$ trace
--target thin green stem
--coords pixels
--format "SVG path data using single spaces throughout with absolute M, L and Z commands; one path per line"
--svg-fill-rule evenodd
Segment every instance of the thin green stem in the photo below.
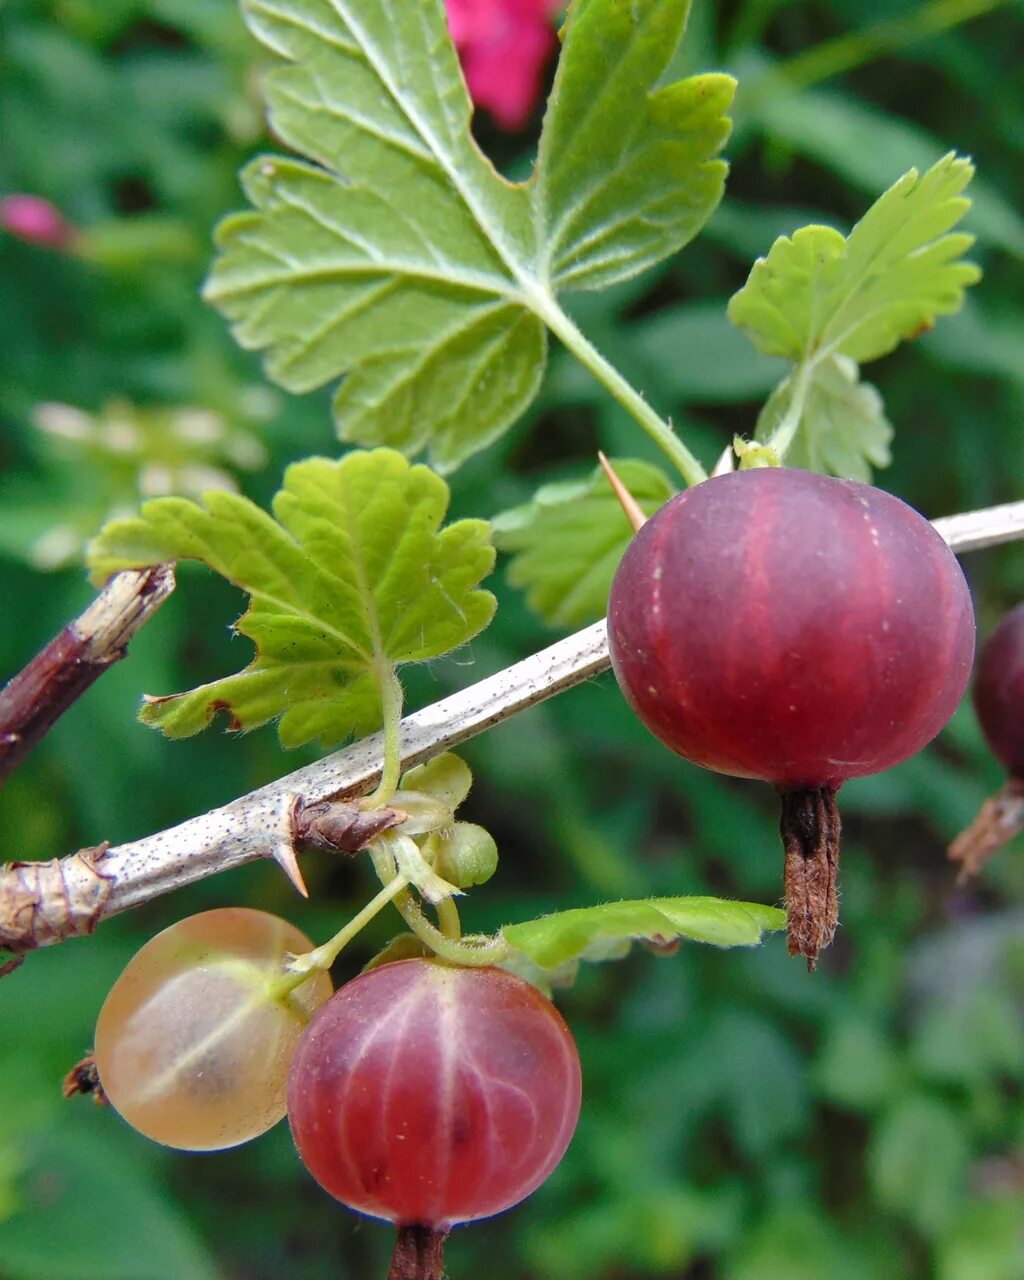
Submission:
M 780 463 L 784 460 L 786 453 L 792 444 L 804 413 L 807 397 L 813 378 L 815 363 L 813 359 L 807 358 L 798 365 L 791 376 L 793 390 L 787 410 L 765 443 L 766 447 L 774 451 Z
M 428 920 L 410 893 L 406 891 L 395 899 L 395 905 L 412 932 L 439 958 L 455 965 L 474 967 L 482 967 L 499 963 L 509 955 L 510 947 L 501 937 L 482 937 L 462 939 L 449 938 Z
M 549 328 L 636 421 L 674 464 L 687 485 L 694 485 L 708 478 L 707 473 L 697 459 L 674 433 L 670 424 L 661 418 L 630 383 L 602 356 L 552 298 L 545 296 L 534 300 L 534 305 Z
M 462 935 L 461 922 L 457 905 L 453 898 L 445 898 L 436 904 L 436 910 L 439 928 L 445 937 L 458 942 Z
M 383 717 L 383 742 L 384 746 L 381 775 L 378 787 L 365 801 L 365 807 L 371 809 L 386 805 L 398 788 L 401 774 L 400 728 L 403 700 L 402 687 L 394 668 L 390 665 L 381 674 L 380 686 Z
M 390 902 L 394 901 L 407 887 L 409 883 L 405 877 L 399 874 L 392 879 L 328 942 L 293 959 L 289 973 L 275 982 L 271 989 L 272 998 L 282 999 L 304 983 L 314 973 L 327 971 L 347 944 Z
M 442 959 L 456 965 L 480 967 L 499 963 L 509 955 L 510 947 L 501 937 L 475 937 L 467 939 L 449 937 L 427 919 L 416 901 L 407 889 L 395 897 L 394 904 L 410 929 L 428 949 Z M 369 851 L 374 868 L 378 876 L 386 885 L 392 883 L 396 873 L 394 857 L 387 845 L 387 838 L 383 837 L 371 844 Z

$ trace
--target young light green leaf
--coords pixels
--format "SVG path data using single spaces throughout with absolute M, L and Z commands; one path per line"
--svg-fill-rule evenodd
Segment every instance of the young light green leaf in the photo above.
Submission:
M 265 351 L 269 376 L 297 393 L 342 377 L 334 409 L 342 438 L 365 444 L 389 444 L 412 454 L 427 447 L 436 468 L 448 471 L 503 432 L 530 403 L 544 370 L 547 322 L 571 330 L 555 299 L 556 286 L 594 287 L 633 274 L 684 244 L 708 217 L 721 195 L 725 166 L 714 158 L 728 131 L 723 114 L 734 86 L 727 77 L 703 77 L 650 92 L 681 36 L 687 5 L 678 0 L 581 0 L 571 8 L 564 63 L 549 113 L 535 182 L 513 185 L 500 178 L 471 139 L 469 100 L 446 27 L 440 0 L 243 0 L 244 13 L 255 35 L 283 61 L 266 81 L 270 118 L 276 136 L 313 163 L 265 156 L 247 169 L 244 185 L 255 210 L 229 218 L 218 231 L 219 254 L 205 295 L 227 315 L 242 346 Z
M 198 559 L 250 594 L 250 606 L 235 628 L 256 643 L 257 657 L 242 671 L 185 693 L 148 700 L 141 717 L 174 738 L 200 731 L 220 709 L 228 713 L 232 729 L 248 729 L 280 716 L 279 737 L 286 747 L 316 739 L 330 745 L 381 724 L 380 685 L 397 664 L 432 659 L 467 641 L 489 622 L 495 599 L 477 586 L 494 564 L 486 521 L 463 520 L 441 528 L 448 503 L 448 485 L 425 466 L 411 466 L 401 454 L 383 449 L 351 453 L 337 462 L 316 457 L 291 466 L 273 504 L 274 519 L 243 497 L 224 493 L 207 493 L 204 506 L 179 498 L 158 499 L 144 505 L 139 516 L 111 522 L 92 544 L 89 557 L 97 582 L 124 567 L 181 559 Z
M 951 231 L 971 205 L 962 194 L 974 171 L 968 160 L 949 154 L 921 176 L 912 169 L 879 198 L 846 238 L 830 227 L 810 226 L 777 240 L 766 258 L 756 261 L 747 283 L 729 302 L 729 317 L 765 355 L 782 355 L 794 361 L 840 353 L 862 362 L 887 354 L 901 341 L 930 327 L 937 316 L 954 312 L 962 305 L 964 289 L 981 277 L 977 267 L 961 259 L 974 237 Z
M 462 889 L 486 882 L 496 871 L 498 860 L 497 846 L 489 832 L 476 824 L 454 820 L 455 811 L 465 800 L 472 786 L 472 773 L 463 760 L 452 752 L 446 752 L 406 772 L 393 802 L 397 807 L 408 809 L 410 798 L 420 802 L 427 800 L 440 807 L 445 816 L 442 821 L 417 830 L 408 822 L 402 825 L 403 832 L 423 836 L 420 842 L 424 858 L 438 875 Z
M 885 415 L 883 401 L 875 386 L 859 381 L 859 368 L 853 360 L 836 354 L 814 364 L 798 427 L 786 457 L 787 465 L 865 482 L 871 481 L 871 467 L 887 467 L 891 460 L 890 447 L 893 430 Z M 772 393 L 759 415 L 755 436 L 758 442 L 767 442 L 791 406 L 793 393 L 793 377 L 787 377 Z
M 681 40 L 689 9 L 688 0 L 575 0 L 566 29 L 564 45 L 540 141 L 535 200 L 543 231 L 544 274 L 557 288 L 598 289 L 630 277 L 679 249 L 695 236 L 720 201 L 727 168 L 717 157 L 731 126 L 726 116 L 735 90 L 735 80 L 722 74 L 700 75 L 653 90 Z
M 503 927 L 502 933 L 508 943 L 543 968 L 552 968 L 585 954 L 595 946 L 602 947 L 624 940 L 641 939 L 664 943 L 680 938 L 726 947 L 760 945 L 764 934 L 785 928 L 785 912 L 779 908 L 707 897 L 677 897 L 615 902 L 599 906 L 560 912 L 531 921 Z
M 600 466 L 586 480 L 541 486 L 530 503 L 497 515 L 492 524 L 498 550 L 515 553 L 507 574 L 512 585 L 526 590 L 529 606 L 551 625 L 570 626 L 594 620 L 604 614 L 612 576 L 634 533 Z M 675 493 L 661 469 L 638 460 L 613 460 L 613 468 L 648 516 Z
M 452 752 L 445 752 L 403 774 L 401 785 L 403 789 L 426 793 L 444 804 L 453 815 L 469 794 L 472 784 L 472 774 L 470 768 L 459 756 Z

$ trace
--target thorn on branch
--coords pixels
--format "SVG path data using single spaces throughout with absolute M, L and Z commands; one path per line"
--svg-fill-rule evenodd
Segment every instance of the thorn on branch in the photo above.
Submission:
M 309 894 L 297 858 L 297 853 L 311 851 L 354 854 L 366 848 L 371 841 L 383 832 L 401 824 L 409 816 L 401 809 L 384 807 L 365 810 L 359 800 L 330 799 L 308 802 L 300 795 L 294 795 L 291 799 L 285 832 L 269 852 L 300 895 L 308 898 Z
M 603 452 L 599 450 L 598 455 L 599 462 L 611 487 L 634 531 L 639 532 L 640 528 L 646 523 L 647 517 L 637 501 L 626 487 Z
M 127 644 L 173 591 L 175 582 L 172 565 L 164 564 L 117 574 L 79 617 L 69 624 L 0 691 L 0 785 L 59 718 L 108 667 L 125 656 Z

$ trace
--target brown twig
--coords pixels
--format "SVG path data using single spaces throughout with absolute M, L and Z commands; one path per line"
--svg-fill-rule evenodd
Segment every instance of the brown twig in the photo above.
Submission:
M 128 642 L 174 590 L 173 566 L 164 564 L 141 570 L 124 571 L 115 576 L 82 614 L 65 628 L 22 670 L 0 691 L 0 785 L 51 726 L 108 667 L 125 656 Z

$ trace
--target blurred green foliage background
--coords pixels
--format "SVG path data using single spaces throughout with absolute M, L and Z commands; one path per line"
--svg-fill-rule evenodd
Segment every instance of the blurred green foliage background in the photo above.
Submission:
M 1024 848 L 1019 840 L 971 888 L 955 891 L 943 848 L 1000 780 L 966 705 L 931 749 L 888 774 L 847 784 L 842 932 L 812 978 L 778 938 L 751 954 L 687 947 L 670 959 L 644 953 L 588 971 L 559 1002 L 580 1040 L 586 1103 L 573 1149 L 549 1185 L 509 1215 L 454 1235 L 448 1255 L 453 1276 L 722 1280 L 1019 1280 L 1024 1274 Z M 65 256 L 0 236 L 3 346 L 0 350 L 0 671 L 11 674 L 92 595 L 78 567 L 42 574 L 130 493 L 133 468 L 37 428 L 38 404 L 59 401 L 92 413 L 126 400 L 151 423 L 187 405 L 263 442 L 270 462 L 241 479 L 245 493 L 265 501 L 287 462 L 310 452 L 336 453 L 326 394 L 294 399 L 273 390 L 198 296 L 215 219 L 241 204 L 235 170 L 263 144 L 257 54 L 232 0 L 10 0 L 0 6 L 0 191 L 45 195 L 83 232 L 78 255 Z M 734 431 L 747 432 L 779 371 L 727 327 L 723 304 L 775 236 L 813 219 L 845 228 L 903 171 L 955 148 L 976 159 L 975 256 L 987 273 L 962 314 L 871 368 L 897 430 L 892 468 L 878 479 L 932 517 L 1024 496 L 1024 95 L 1019 74 L 1024 30 L 1020 5 L 949 0 L 906 6 L 879 0 L 697 0 L 679 70 L 730 69 L 741 77 L 727 199 L 698 241 L 655 274 L 572 305 L 582 327 L 711 463 Z M 197 909 L 239 903 L 280 912 L 320 939 L 366 898 L 371 880 L 359 866 L 308 858 L 312 903 L 300 903 L 273 867 L 245 867 L 104 925 L 96 936 L 34 955 L 0 986 L 0 1273 L 4 1280 L 311 1280 L 383 1275 L 390 1233 L 339 1210 L 300 1169 L 284 1125 L 242 1151 L 201 1158 L 165 1153 L 86 1101 L 62 1102 L 60 1079 L 86 1049 L 102 998 L 132 951 L 161 927 Z M 471 929 L 616 896 L 713 892 L 773 902 L 781 890 L 775 800 L 767 788 L 705 774 L 671 757 L 633 720 L 608 675 L 511 721 L 465 749 L 479 779 L 466 815 L 492 829 L 504 856 L 497 876 L 463 912 Z M 43 859 L 87 844 L 136 838 L 233 798 L 312 757 L 281 752 L 271 731 L 169 744 L 134 721 L 139 694 L 186 688 L 247 660 L 225 630 L 241 604 L 224 584 L 186 567 L 177 592 L 118 667 L 69 713 L 0 794 L 3 858 Z M 589 472 L 595 449 L 657 460 L 636 428 L 572 360 L 556 355 L 540 401 L 505 439 L 452 477 L 456 514 L 489 515 L 525 500 L 539 483 Z M 534 651 L 552 638 L 497 574 L 498 622 L 457 659 L 411 674 L 408 702 L 420 706 Z M 1024 544 L 970 555 L 966 562 L 983 634 L 1024 594 Z M 482 119 L 480 139 L 509 173 L 522 171 L 534 134 L 505 138 Z M 396 928 L 397 917 L 362 938 L 338 971 L 350 976 Z

